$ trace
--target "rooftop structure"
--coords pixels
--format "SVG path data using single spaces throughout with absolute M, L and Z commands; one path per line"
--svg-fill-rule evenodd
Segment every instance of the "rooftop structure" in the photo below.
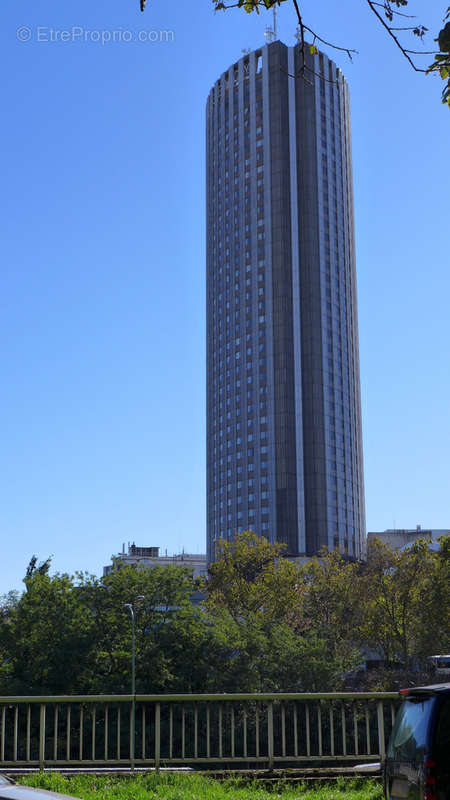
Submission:
M 167 550 L 164 556 L 159 555 L 159 547 L 138 546 L 128 543 L 127 553 L 123 544 L 122 552 L 112 556 L 112 564 L 104 567 L 103 572 L 104 575 L 110 574 L 112 570 L 125 566 L 133 566 L 139 564 L 151 568 L 158 566 L 182 566 L 187 567 L 192 570 L 193 577 L 197 578 L 207 574 L 206 554 L 193 554 L 184 552 L 174 555 L 167 555 Z
M 378 539 L 389 546 L 394 550 L 399 550 L 411 544 L 415 541 L 425 538 L 431 543 L 438 545 L 438 539 L 442 536 L 450 536 L 450 529 L 434 529 L 426 528 L 422 529 L 421 525 L 417 525 L 415 529 L 390 529 L 380 532 L 368 532 L 368 542 Z

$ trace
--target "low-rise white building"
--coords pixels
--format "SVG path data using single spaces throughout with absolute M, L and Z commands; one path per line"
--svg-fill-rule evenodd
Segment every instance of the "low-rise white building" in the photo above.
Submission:
M 183 552 L 175 555 L 167 555 L 167 550 L 164 556 L 159 555 L 160 547 L 151 547 L 147 546 L 143 547 L 128 543 L 127 553 L 123 544 L 122 552 L 112 556 L 112 564 L 108 565 L 103 568 L 103 575 L 109 574 L 112 570 L 121 566 L 141 564 L 149 568 L 160 566 L 182 566 L 190 568 L 194 578 L 202 577 L 207 575 L 207 571 L 206 554 L 195 554 Z
M 421 525 L 417 525 L 415 529 L 388 529 L 382 532 L 367 532 L 368 542 L 376 538 L 385 544 L 389 545 L 394 550 L 399 550 L 419 539 L 425 539 L 432 543 L 436 543 L 440 536 L 446 536 L 450 535 L 450 529 L 422 529 Z

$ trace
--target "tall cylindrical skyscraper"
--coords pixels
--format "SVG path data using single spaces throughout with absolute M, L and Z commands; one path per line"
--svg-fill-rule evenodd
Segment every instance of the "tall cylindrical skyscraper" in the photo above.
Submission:
M 301 46 L 289 48 L 277 40 L 247 55 L 225 71 L 210 92 L 207 104 L 207 557 L 214 560 L 216 542 L 221 538 L 232 539 L 236 532 L 251 529 L 273 541 L 284 542 L 289 556 L 313 555 L 325 546 L 357 559 L 365 553 L 365 527 L 350 127 L 348 88 L 341 71 L 324 54 L 308 55 L 306 77 L 294 77 L 301 69 Z

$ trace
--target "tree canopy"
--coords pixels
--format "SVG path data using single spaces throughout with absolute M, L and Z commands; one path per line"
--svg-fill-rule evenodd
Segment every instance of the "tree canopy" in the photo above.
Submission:
M 50 574 L 50 559 L 39 564 L 34 558 L 24 575 L 25 592 L 9 594 L 0 599 L 0 695 L 129 693 L 131 681 L 131 622 L 125 604 L 134 604 L 136 647 L 136 688 L 138 693 L 268 691 L 330 691 L 345 688 L 392 688 L 417 681 L 426 668 L 428 656 L 450 651 L 450 537 L 444 538 L 437 553 L 423 540 L 398 553 L 378 542 L 370 545 L 367 563 L 350 562 L 334 551 L 298 564 L 283 555 L 283 547 L 246 531 L 231 542 L 220 542 L 220 558 L 211 566 L 209 581 L 194 580 L 188 569 L 180 566 L 150 568 L 123 566 L 100 578 L 86 574 Z M 378 653 L 385 667 L 370 673 L 358 670 L 366 652 Z M 204 601 L 196 603 L 200 589 Z

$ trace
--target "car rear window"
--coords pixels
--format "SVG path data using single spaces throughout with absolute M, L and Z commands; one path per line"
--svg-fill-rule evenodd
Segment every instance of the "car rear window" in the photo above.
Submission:
M 427 749 L 427 737 L 433 705 L 435 701 L 434 697 L 420 698 L 415 697 L 406 699 L 398 712 L 389 746 L 388 756 L 394 760 L 411 762 L 422 759 Z

